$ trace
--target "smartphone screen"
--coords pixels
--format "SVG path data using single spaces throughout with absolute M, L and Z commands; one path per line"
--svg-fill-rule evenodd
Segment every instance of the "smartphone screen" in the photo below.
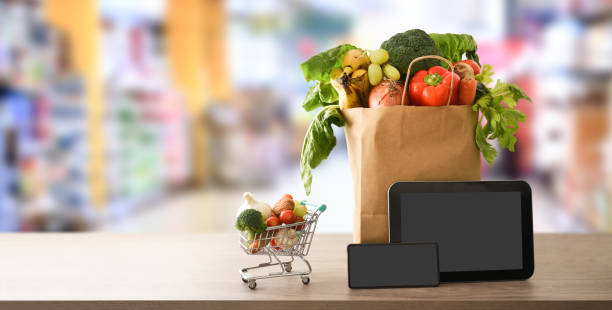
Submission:
M 348 276 L 350 288 L 406 287 L 439 286 L 439 275 L 438 248 L 436 243 L 395 243 L 393 244 L 351 244 L 347 246 L 348 258 Z

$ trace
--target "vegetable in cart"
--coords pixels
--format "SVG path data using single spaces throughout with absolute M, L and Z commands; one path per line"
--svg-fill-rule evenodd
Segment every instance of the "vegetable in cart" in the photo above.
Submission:
M 266 229 L 266 224 L 264 219 L 262 213 L 254 209 L 247 209 L 241 212 L 236 220 L 235 227 L 239 230 L 248 232 L 249 240 L 254 240 L 256 234 L 263 233 Z

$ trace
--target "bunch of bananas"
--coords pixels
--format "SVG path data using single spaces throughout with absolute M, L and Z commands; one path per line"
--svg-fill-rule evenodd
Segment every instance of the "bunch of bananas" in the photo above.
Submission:
M 367 70 L 370 60 L 365 51 L 360 49 L 353 49 L 346 52 L 341 61 L 342 68 L 335 68 L 330 74 L 331 83 L 334 88 L 339 94 L 339 104 L 342 110 L 358 107 L 366 107 L 367 105 L 370 88 Z

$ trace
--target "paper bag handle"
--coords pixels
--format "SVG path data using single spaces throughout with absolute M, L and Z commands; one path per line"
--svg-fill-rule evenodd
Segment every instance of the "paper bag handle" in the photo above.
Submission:
M 409 65 L 407 72 L 403 90 L 401 105 L 404 106 L 404 100 L 407 99 L 407 105 L 411 104 L 406 96 L 406 91 L 409 86 L 409 83 L 411 68 L 414 63 L 421 60 L 428 59 L 438 59 L 445 62 L 449 65 L 450 70 L 454 75 L 454 65 L 447 59 L 443 57 L 435 55 L 424 56 L 418 57 L 412 60 Z M 454 83 L 454 78 L 451 78 L 451 83 L 448 98 L 446 106 L 450 105 L 451 98 L 453 93 Z

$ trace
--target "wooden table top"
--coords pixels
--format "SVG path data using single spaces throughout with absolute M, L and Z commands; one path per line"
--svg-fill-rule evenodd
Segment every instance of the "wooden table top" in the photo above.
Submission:
M 357 309 L 388 308 L 405 309 L 410 306 L 422 309 L 564 309 L 573 308 L 612 309 L 612 234 L 537 234 L 535 238 L 535 273 L 531 280 L 464 283 L 443 283 L 440 287 L 387 289 L 352 290 L 347 287 L 346 246 L 351 240 L 350 234 L 320 234 L 315 237 L 309 257 L 313 270 L 310 285 L 302 285 L 298 277 L 259 280 L 256 290 L 250 290 L 240 279 L 238 269 L 266 261 L 266 256 L 247 256 L 239 249 L 237 234 L 4 234 L 0 235 L 0 309 L 105 309 L 112 305 L 113 309 L 223 309 L 231 308 L 252 309 L 291 309 L 296 308 Z M 293 269 L 299 269 L 303 265 L 295 264 Z

